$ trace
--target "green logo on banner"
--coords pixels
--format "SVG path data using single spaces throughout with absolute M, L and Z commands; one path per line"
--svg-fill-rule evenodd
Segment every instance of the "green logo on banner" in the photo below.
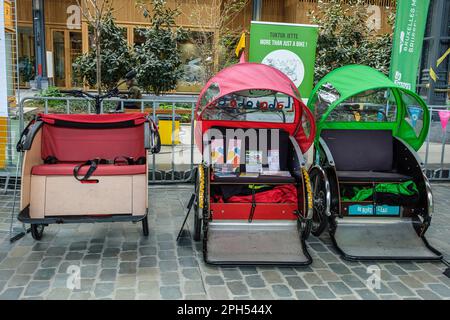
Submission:
M 422 48 L 429 4 L 430 0 L 399 0 L 397 3 L 397 9 L 390 68 L 390 78 L 398 85 L 412 91 L 416 91 L 416 84 L 420 58 L 422 52 Z
M 313 25 L 303 25 L 280 23 L 259 22 L 251 21 L 250 39 L 249 62 L 258 62 L 275 67 L 287 75 L 299 89 L 300 93 L 303 98 L 308 98 L 313 88 L 314 66 L 318 33 L 318 27 Z

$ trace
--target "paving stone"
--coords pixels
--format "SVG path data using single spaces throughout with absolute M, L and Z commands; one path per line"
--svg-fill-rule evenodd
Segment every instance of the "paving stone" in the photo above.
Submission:
M 66 248 L 64 247 L 49 247 L 46 251 L 45 255 L 48 256 L 63 256 L 66 252 Z
M 351 288 L 365 288 L 366 286 L 364 283 L 355 276 L 353 275 L 345 275 L 341 277 L 342 281 L 343 281 Z
M 384 265 L 384 268 L 388 270 L 392 275 L 400 276 L 401 275 L 407 275 L 406 271 L 401 268 L 397 265 L 393 264 L 388 264 Z
M 265 283 L 261 276 L 257 275 L 250 275 L 245 277 L 245 281 L 250 288 L 261 288 L 265 287 Z
M 23 275 L 17 274 L 13 276 L 12 276 L 9 281 L 8 284 L 9 287 L 21 287 L 26 286 L 31 279 L 31 276 L 29 275 Z
M 303 276 L 303 280 L 307 283 L 311 285 L 318 285 L 323 283 L 319 276 L 313 273 L 309 273 L 304 275 Z
M 136 296 L 136 294 L 135 290 L 131 289 L 117 289 L 116 291 L 115 289 L 115 294 L 114 298 L 120 300 L 134 300 Z
M 18 300 L 20 297 L 24 289 L 23 287 L 18 287 L 14 288 L 9 288 L 5 290 L 1 295 L 0 293 L 0 300 Z
M 176 260 L 169 260 L 167 261 L 160 261 L 159 263 L 159 267 L 161 270 L 170 271 L 177 271 L 178 267 Z
M 170 285 L 179 284 L 180 282 L 180 278 L 178 273 L 176 272 L 162 272 L 160 275 L 162 284 L 166 285 Z
M 205 276 L 205 282 L 206 284 L 211 286 L 222 285 L 224 284 L 224 282 L 223 278 L 219 276 L 209 275 L 207 276 Z
M 135 274 L 137 265 L 135 262 L 121 262 L 119 266 L 119 273 L 122 274 Z
M 333 299 L 337 297 L 333 293 L 328 286 L 312 286 L 311 288 L 314 292 L 315 295 L 320 299 Z
M 416 291 L 417 295 L 419 295 L 422 299 L 427 300 L 441 300 L 442 298 L 438 295 L 432 291 L 430 290 L 420 289 Z
M 243 275 L 254 275 L 258 274 L 258 271 L 256 267 L 250 266 L 241 266 L 239 269 Z
M 52 289 L 47 296 L 46 299 L 51 300 L 67 300 L 71 294 L 73 292 L 69 289 L 65 288 L 54 288 L 56 289 Z
M 317 300 L 317 298 L 311 291 L 307 290 L 300 290 L 295 292 L 296 298 L 299 300 Z
M 275 295 L 281 298 L 291 297 L 292 296 L 292 292 L 291 291 L 286 285 L 282 285 L 276 284 L 274 285 L 272 285 L 272 289 Z
M 297 273 L 295 269 L 290 267 L 280 267 L 279 270 L 282 274 L 286 276 L 291 275 L 297 275 Z
M 117 268 L 119 262 L 118 258 L 102 258 L 101 261 L 101 267 L 104 268 Z
M 14 273 L 14 270 L 0 270 L 0 281 L 6 281 L 10 279 Z
M 233 269 L 224 268 L 222 271 L 223 275 L 226 280 L 240 280 L 242 279 L 242 275 L 238 269 Z
M 139 281 L 137 288 L 138 293 L 143 294 L 141 293 L 147 294 L 156 291 L 159 293 L 160 283 L 157 281 Z
M 230 298 L 229 293 L 226 286 L 211 286 L 213 287 L 208 287 L 206 291 L 210 298 L 214 300 L 229 300 Z
M 98 267 L 94 265 L 89 265 L 85 266 L 82 266 L 80 270 L 80 274 L 82 278 L 93 278 L 97 277 L 98 271 Z
M 255 300 L 273 300 L 274 298 L 273 294 L 270 291 L 270 290 L 263 288 L 265 289 L 251 289 L 250 292 L 251 298 Z
M 351 272 L 349 268 L 347 267 L 342 263 L 333 263 L 329 264 L 330 269 L 337 274 L 341 275 L 350 274 Z
M 122 246 L 122 251 L 136 251 L 138 248 L 138 246 L 136 242 L 124 242 Z
M 344 282 L 340 281 L 338 282 L 331 282 L 327 283 L 333 292 L 337 295 L 345 295 L 352 294 L 352 292 L 351 290 Z
M 302 279 L 298 276 L 289 276 L 285 278 L 290 287 L 295 290 L 303 289 L 307 289 L 308 287 Z
M 194 294 L 205 294 L 205 289 L 202 282 L 200 281 L 186 281 L 185 283 L 184 281 L 183 290 L 184 294 L 189 294 L 187 295 Z
M 364 300 L 378 300 L 378 297 L 376 293 L 374 293 L 374 291 L 367 289 L 358 289 L 354 291 Z
M 93 265 L 98 264 L 100 263 L 101 255 L 99 254 L 88 254 L 84 256 L 82 262 L 85 265 Z
M 94 294 L 96 298 L 102 298 L 107 297 L 113 295 L 114 285 L 114 283 L 110 282 L 104 283 L 98 283 L 95 285 Z
M 143 246 L 145 247 L 140 247 L 139 250 L 140 255 L 145 256 L 151 256 L 156 255 L 157 251 L 156 247 L 152 246 Z
M 56 269 L 54 268 L 47 268 L 43 269 L 38 269 L 34 275 L 33 279 L 36 280 L 49 280 L 53 278 L 56 273 Z
M 423 283 L 422 283 L 415 278 L 411 276 L 407 275 L 403 275 L 405 276 L 399 276 L 399 280 L 400 280 L 408 287 L 414 289 L 422 288 L 424 287 Z
M 261 273 L 266 282 L 270 284 L 281 283 L 283 282 L 282 278 L 279 272 L 275 270 L 273 271 L 264 271 Z
M 44 255 L 44 252 L 33 252 L 31 253 L 30 253 L 26 260 L 29 261 L 41 261 Z
M 429 287 L 432 290 L 436 293 L 445 298 L 450 298 L 450 288 L 442 284 L 430 284 Z
M 9 269 L 14 269 L 22 262 L 24 258 L 22 257 L 6 257 L 0 264 L 0 270 Z
M 49 289 L 50 285 L 50 282 L 48 281 L 31 281 L 26 288 L 24 294 L 26 296 L 38 296 L 45 292 L 45 291 Z
M 414 296 L 414 293 L 407 287 L 402 283 L 398 281 L 396 282 L 389 282 L 388 285 L 396 294 L 402 297 Z
M 100 281 L 115 281 L 117 274 L 117 270 L 115 269 L 101 269 L 99 277 Z
M 84 254 L 81 252 L 74 252 L 70 251 L 72 252 L 68 252 L 65 257 L 65 260 L 81 260 L 83 258 Z
M 248 288 L 244 283 L 243 281 L 230 281 L 226 283 L 228 288 L 233 295 L 246 295 L 249 293 Z
M 120 249 L 118 248 L 105 248 L 103 252 L 103 257 L 117 257 L 120 252 Z
M 195 258 L 191 257 L 182 257 L 178 259 L 179 263 L 180 266 L 185 268 L 190 267 L 197 267 L 198 265 L 198 264 Z
M 201 275 L 199 269 L 197 268 L 186 268 L 182 269 L 182 276 L 189 280 L 197 280 L 201 279 Z M 206 277 L 208 277 L 207 275 Z
M 23 263 L 17 268 L 16 273 L 19 274 L 32 274 L 38 269 L 39 265 L 39 263 L 37 262 L 25 262 L 27 263 Z
M 120 255 L 120 260 L 125 261 L 136 261 L 137 259 L 137 252 L 135 251 L 127 251 L 125 252 L 121 252 Z
M 181 291 L 179 287 L 177 286 L 161 286 L 160 290 L 161 298 L 164 299 L 168 299 L 172 300 L 177 299 L 181 299 L 182 297 Z

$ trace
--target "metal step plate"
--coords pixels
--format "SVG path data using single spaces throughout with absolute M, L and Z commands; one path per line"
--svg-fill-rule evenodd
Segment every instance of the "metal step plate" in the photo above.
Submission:
M 206 259 L 208 263 L 215 264 L 228 264 L 232 265 L 241 264 L 256 264 L 305 265 L 311 263 L 311 259 L 301 238 L 296 221 L 274 221 L 270 220 L 262 221 L 254 221 L 250 223 L 241 220 L 237 221 L 223 220 L 216 222 L 211 222 L 208 227 L 207 250 Z
M 414 228 L 412 220 L 408 218 L 342 218 L 337 220 L 337 228 L 333 239 L 336 245 L 342 252 L 345 258 L 356 260 L 440 260 L 441 254 L 431 247 L 428 244 L 424 238 L 419 237 Z

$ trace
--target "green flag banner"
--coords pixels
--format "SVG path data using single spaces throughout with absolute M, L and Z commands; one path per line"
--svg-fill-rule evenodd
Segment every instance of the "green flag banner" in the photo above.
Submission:
M 250 38 L 249 61 L 261 63 L 275 67 L 287 75 L 299 89 L 300 93 L 303 98 L 308 98 L 313 88 L 314 66 L 318 33 L 318 27 L 314 25 L 306 25 L 252 21 L 250 31 Z
M 429 5 L 430 0 L 397 0 L 397 8 L 391 60 L 390 71 L 390 78 L 398 85 L 412 91 L 416 91 L 416 84 L 419 67 L 419 63 L 421 55 Z

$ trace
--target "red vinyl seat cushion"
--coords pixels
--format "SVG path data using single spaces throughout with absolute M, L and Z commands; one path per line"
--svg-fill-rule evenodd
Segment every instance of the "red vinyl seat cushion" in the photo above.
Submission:
M 104 164 L 100 164 L 94 172 L 92 176 L 104 176 L 125 175 L 129 175 L 146 174 L 146 165 L 122 165 Z M 32 174 L 41 176 L 64 175 L 73 175 L 73 171 L 76 166 L 81 164 L 79 163 L 60 163 L 56 164 L 46 164 L 34 166 L 32 169 Z M 78 175 L 82 176 L 86 174 L 90 166 L 86 165 L 81 168 Z

